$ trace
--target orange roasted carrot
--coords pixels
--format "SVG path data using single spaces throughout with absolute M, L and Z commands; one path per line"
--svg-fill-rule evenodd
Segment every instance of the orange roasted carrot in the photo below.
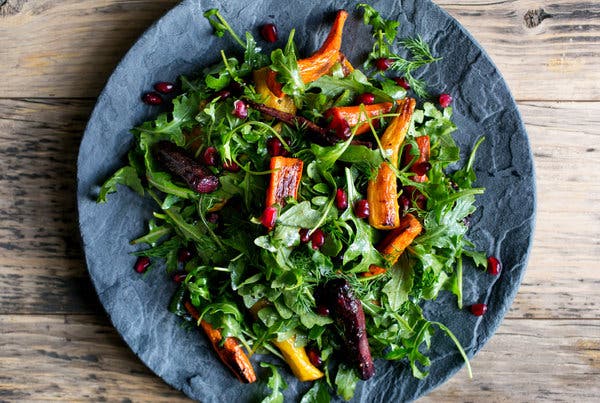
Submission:
M 333 107 L 327 110 L 324 114 L 325 118 L 332 118 L 330 125 L 332 128 L 341 121 L 345 120 L 351 129 L 358 125 L 360 125 L 356 130 L 356 135 L 362 134 L 370 130 L 368 119 L 376 119 L 382 115 L 391 111 L 393 104 L 389 102 L 385 102 L 383 103 L 365 105 L 338 107 Z M 362 111 L 363 106 L 365 112 Z
M 327 37 L 320 49 L 311 56 L 304 59 L 298 60 L 298 66 L 303 83 L 309 83 L 316 80 L 322 76 L 328 73 L 335 64 L 341 61 L 342 55 L 340 51 L 344 24 L 348 16 L 348 12 L 344 10 L 338 10 L 335 20 Z
M 271 174 L 269 186 L 267 190 L 266 203 L 267 208 L 276 204 L 283 206 L 287 197 L 291 197 L 296 198 L 302 175 L 303 163 L 301 159 L 278 156 L 271 158 L 270 165 Z
M 425 182 L 429 179 L 426 174 L 426 169 L 423 169 L 423 164 L 426 164 L 430 158 L 430 140 L 429 136 L 426 135 L 417 137 L 415 139 L 419 151 L 419 155 L 411 166 L 411 172 L 416 173 L 410 178 L 416 182 Z M 404 165 L 410 164 L 416 156 L 410 154 L 411 146 L 407 145 L 403 160 Z
M 399 102 L 397 113 L 386 129 L 381 139 L 381 145 L 386 152 L 389 153 L 390 162 L 383 162 L 379 168 L 376 179 L 369 181 L 367 192 L 367 199 L 369 203 L 370 210 L 369 221 L 370 225 L 378 229 L 387 230 L 399 227 L 401 214 L 398 203 L 397 178 L 395 173 L 390 164 L 395 168 L 398 164 L 398 157 L 400 148 L 409 129 L 412 116 L 416 103 L 415 99 L 407 98 Z
M 401 218 L 399 227 L 390 231 L 384 239 L 380 243 L 377 248 L 389 265 L 395 264 L 405 250 L 422 231 L 422 224 L 410 213 Z M 367 277 L 379 274 L 385 273 L 386 269 L 376 265 L 371 265 L 368 272 L 364 273 L 363 276 Z
M 257 93 L 261 95 L 264 100 L 264 105 L 274 109 L 288 113 L 295 114 L 296 108 L 292 98 L 281 92 L 281 85 L 276 81 L 274 77 L 275 72 L 266 67 L 253 71 L 253 75 L 255 86 Z M 272 90 L 271 85 L 279 84 L 279 86 Z
M 284 96 L 285 95 L 282 90 L 282 85 L 276 78 L 278 73 L 270 69 L 267 69 L 266 76 L 266 82 L 267 86 L 272 93 L 277 97 L 280 98 Z
M 242 383 L 251 383 L 256 381 L 256 376 L 252 364 L 240 345 L 237 339 L 233 337 L 227 337 L 222 344 L 223 335 L 219 329 L 215 329 L 212 325 L 201 319 L 200 324 L 220 359 L 233 373 Z M 199 314 L 195 307 L 188 300 L 184 305 L 189 314 L 197 321 L 199 318 Z

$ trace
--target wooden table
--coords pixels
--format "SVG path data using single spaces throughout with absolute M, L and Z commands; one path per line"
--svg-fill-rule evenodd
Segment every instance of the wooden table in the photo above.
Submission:
M 188 400 L 146 369 L 121 340 L 98 303 L 83 262 L 76 217 L 75 189 L 76 157 L 83 130 L 96 98 L 110 73 L 137 36 L 177 1 L 111 0 L 0 0 L 0 400 L 107 400 L 111 401 Z M 475 378 L 469 381 L 464 370 L 422 401 L 561 401 L 576 402 L 598 400 L 600 392 L 600 208 L 600 3 L 596 1 L 528 1 L 436 0 L 481 42 L 503 73 L 516 98 L 526 124 L 535 158 L 538 195 L 537 230 L 527 273 L 515 302 L 497 333 L 472 362 Z

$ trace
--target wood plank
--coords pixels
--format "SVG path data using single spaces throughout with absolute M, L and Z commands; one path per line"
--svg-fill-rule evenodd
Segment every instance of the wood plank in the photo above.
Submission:
M 537 401 L 550 402 L 597 402 L 600 395 L 600 328 L 600 321 L 542 320 L 506 320 L 494 336 L 472 362 L 474 377 L 471 381 L 463 368 L 447 383 L 418 402 L 533 402 Z
M 79 245 L 75 209 L 75 165 L 78 143 L 92 105 L 92 101 L 49 99 L 45 100 L 0 100 L 0 313 L 89 313 L 98 311 L 98 305 L 86 272 Z M 528 102 L 519 104 L 528 128 L 537 168 L 538 196 L 538 211 L 536 235 L 527 275 L 508 317 L 557 318 L 600 318 L 600 303 L 597 288 L 600 278 L 596 265 L 600 258 L 600 224 L 600 140 L 600 103 Z
M 0 52 L 0 69 L 3 73 L 3 84 L 0 88 L 0 97 L 95 97 L 118 61 L 139 35 L 164 12 L 176 4 L 176 0 L 151 1 L 145 0 L 66 0 L 59 2 L 48 0 L 35 1 L 7 0 L 0 7 L 0 37 L 4 38 Z M 487 50 L 507 80 L 516 98 L 522 100 L 600 100 L 600 71 L 597 67 L 600 50 L 600 3 L 569 0 L 558 0 L 550 4 L 533 0 L 513 1 L 470 1 L 436 0 L 438 4 L 461 22 Z M 541 7 L 544 11 L 541 18 L 526 20 L 541 21 L 539 25 L 528 29 L 525 17 Z M 50 31 L 53 35 L 39 35 Z
M 12 400 L 78 400 L 139 401 L 158 400 L 183 401 L 182 395 L 151 374 L 126 347 L 109 324 L 98 316 L 73 315 L 61 316 L 24 316 L 0 315 L 0 359 L 3 369 L 0 379 L 0 397 Z M 594 401 L 600 392 L 600 384 L 596 381 L 600 375 L 600 323 L 596 321 L 566 320 L 507 320 L 488 344 L 472 361 L 475 378 L 470 381 L 463 370 L 421 402 L 505 401 Z
M 508 83 L 516 99 L 521 100 L 600 100 L 600 69 L 597 68 L 600 55 L 600 3 L 587 1 L 561 0 L 552 2 L 531 0 L 484 1 L 478 0 L 435 0 L 435 2 L 446 10 L 471 32 L 478 42 L 480 42 L 498 66 Z
M 145 366 L 125 345 L 108 321 L 102 316 L 0 316 L 0 361 L 2 368 L 0 379 L 0 398 L 12 401 L 118 401 L 122 402 L 143 401 L 190 401 L 179 392 L 170 387 L 148 370 Z

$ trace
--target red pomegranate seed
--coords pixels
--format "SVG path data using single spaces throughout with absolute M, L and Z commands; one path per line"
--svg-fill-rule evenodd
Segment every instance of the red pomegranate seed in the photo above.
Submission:
M 492 256 L 489 256 L 487 260 L 487 265 L 488 273 L 493 275 L 497 275 L 501 273 L 502 267 L 501 263 L 496 257 Z
M 206 216 L 207 221 L 213 224 L 217 224 L 219 220 L 219 214 L 215 212 L 210 212 L 212 213 L 208 213 Z
M 163 103 L 163 100 L 161 96 L 156 92 L 148 92 L 142 96 L 142 101 L 147 104 L 155 106 Z
M 306 352 L 310 362 L 314 366 L 318 368 L 321 368 L 322 364 L 322 360 L 319 352 L 316 347 L 312 346 L 310 346 L 306 348 Z
M 319 305 L 316 307 L 316 311 L 318 315 L 323 316 L 329 316 L 330 312 L 329 308 L 327 306 L 323 305 Z
M 169 82 L 159 82 L 154 85 L 154 89 L 159 92 L 163 94 L 167 94 L 173 92 L 174 88 L 175 90 L 175 86 L 173 83 Z
M 276 208 L 271 206 L 266 208 L 265 209 L 262 215 L 261 220 L 262 225 L 269 229 L 270 231 L 275 225 L 275 224 L 277 217 L 277 213 L 278 213 Z
M 329 128 L 335 131 L 335 136 L 343 140 L 347 140 L 351 135 L 351 130 L 349 124 L 345 119 L 341 118 L 334 117 L 330 123 Z
M 356 103 L 360 104 L 369 105 L 373 104 L 375 101 L 375 95 L 371 93 L 363 93 L 358 96 L 356 100 Z
M 370 213 L 369 203 L 366 199 L 362 199 L 358 201 L 357 201 L 355 205 L 354 206 L 354 212 L 357 218 L 363 219 L 369 217 Z
M 439 102 L 440 106 L 444 108 L 448 107 L 452 103 L 453 99 L 451 95 L 444 93 L 439 96 Z
M 307 243 L 310 240 L 309 229 L 308 229 L 302 228 L 304 229 L 300 229 L 299 233 L 300 237 L 300 241 L 303 243 Z
M 415 164 L 411 167 L 412 172 L 420 176 L 423 176 L 427 174 L 431 168 L 431 164 L 428 162 L 423 162 Z
M 175 283 L 179 283 L 183 282 L 186 278 L 188 273 L 186 272 L 176 272 L 172 277 L 172 278 Z
M 218 151 L 215 147 L 211 146 L 208 146 L 203 153 L 202 158 L 205 165 L 210 166 L 215 166 L 217 165 L 218 155 L 219 157 Z
M 223 89 L 225 90 L 217 91 L 219 92 L 215 93 L 214 98 L 218 98 L 217 97 L 221 100 L 223 100 L 228 98 L 231 96 L 231 92 L 229 90 Z
M 473 315 L 477 316 L 481 316 L 485 314 L 487 310 L 487 305 L 483 303 L 479 303 L 471 305 L 470 310 Z
M 281 156 L 284 155 L 286 150 L 283 146 L 282 142 L 276 137 L 272 137 L 268 139 L 266 144 L 269 155 L 273 157 L 277 156 Z
M 398 77 L 400 78 L 395 78 L 394 80 L 397 84 L 403 88 L 408 91 L 411 88 L 409 83 L 405 77 Z
M 234 108 L 232 112 L 233 115 L 240 119 L 244 119 L 247 118 L 248 114 L 247 107 L 245 103 L 241 100 L 237 100 L 233 102 Z
M 323 231 L 321 229 L 317 229 L 311 234 L 310 239 L 311 243 L 312 241 L 312 247 L 315 251 L 316 250 L 320 249 L 324 243 L 325 239 Z
M 406 213 L 409 209 L 411 206 L 411 202 L 410 198 L 403 194 L 403 195 L 400 196 L 399 203 L 400 208 L 403 213 Z
M 181 248 L 178 252 L 178 261 L 182 263 L 184 263 L 190 260 L 192 256 L 192 254 L 190 250 L 186 248 Z
M 375 61 L 376 68 L 381 71 L 385 71 L 390 68 L 393 62 L 393 60 L 389 58 L 380 58 Z
M 229 172 L 235 173 L 240 171 L 241 168 L 240 167 L 236 162 L 232 161 L 227 161 L 223 163 L 223 169 Z
M 261 36 L 268 42 L 273 43 L 277 41 L 278 37 L 278 33 L 277 28 L 274 24 L 270 23 L 269 23 L 262 26 L 260 32 L 261 32 Z
M 151 262 L 150 258 L 145 256 L 140 256 L 136 261 L 134 268 L 137 273 L 144 273 L 148 269 L 151 264 Z
M 346 193 L 343 189 L 339 188 L 338 188 L 336 192 L 335 200 L 336 204 L 336 207 L 341 210 L 345 210 L 348 206 L 348 198 Z

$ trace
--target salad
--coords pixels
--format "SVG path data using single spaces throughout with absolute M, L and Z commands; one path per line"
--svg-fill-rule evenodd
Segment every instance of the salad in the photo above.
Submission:
M 409 366 L 415 378 L 428 376 L 430 339 L 436 330 L 446 333 L 470 367 L 461 345 L 446 325 L 426 319 L 420 305 L 445 290 L 455 294 L 458 308 L 462 308 L 462 267 L 464 257 L 498 275 L 500 262 L 476 250 L 467 237 L 469 216 L 475 211 L 475 196 L 485 190 L 473 187 L 475 153 L 483 138 L 474 139 L 469 159 L 459 169 L 460 151 L 451 135 L 457 129 L 452 120 L 451 95 L 441 94 L 436 105 L 428 100 L 427 84 L 415 75 L 420 66 L 440 61 L 420 37 L 397 39 L 398 22 L 385 19 L 368 4 L 356 6 L 373 32 L 374 47 L 359 70 L 340 51 L 348 11 L 338 10 L 326 40 L 312 56 L 300 58 L 295 47 L 293 29 L 283 47 L 264 54 L 250 32 L 242 39 L 215 8 L 204 13 L 218 37 L 227 34 L 241 46 L 242 56 L 221 54 L 223 60 L 194 78 L 180 77 L 181 94 L 174 96 L 175 84 L 162 82 L 142 98 L 148 105 L 164 104 L 164 96 L 172 98 L 169 110 L 131 130 L 135 140 L 126 165 L 113 174 L 99 190 L 100 204 L 122 184 L 157 203 L 146 233 L 131 243 L 143 246 L 134 267 L 140 274 L 156 266 L 165 266 L 171 280 L 179 285 L 168 308 L 191 325 L 200 327 L 220 359 L 242 383 L 257 382 L 255 364 L 268 369 L 269 402 L 282 401 L 286 384 L 281 372 L 290 370 L 301 382 L 314 382 L 301 401 L 328 401 L 332 394 L 350 400 L 360 379 L 366 381 L 376 374 L 378 358 Z M 278 42 L 277 26 L 268 23 L 260 29 L 263 41 Z M 477 316 L 486 312 L 483 303 L 470 307 Z

